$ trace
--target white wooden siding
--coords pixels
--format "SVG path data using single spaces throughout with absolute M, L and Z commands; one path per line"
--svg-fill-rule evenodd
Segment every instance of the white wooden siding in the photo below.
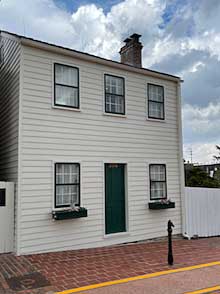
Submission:
M 15 241 L 17 236 L 17 227 L 16 218 L 17 214 L 18 176 L 18 139 L 19 117 L 19 101 L 20 79 L 20 45 L 15 38 L 9 38 L 5 37 L 2 37 L 3 47 L 3 63 L 0 67 L 0 181 L 9 181 L 14 182 L 15 194 Z
M 4 61 L 0 68 L 0 180 L 17 182 L 18 158 L 18 117 L 19 89 L 19 81 L 20 59 L 20 48 L 19 43 L 14 40 L 4 37 L 2 38 L 3 46 L 3 59 Z
M 14 183 L 6 182 L 0 182 L 0 189 L 5 189 L 5 195 L 6 199 L 5 204 L 4 206 L 0 206 L 0 254 L 2 253 L 6 253 L 14 251 Z
M 180 195 L 179 150 L 177 85 L 173 82 L 145 76 L 71 58 L 24 46 L 23 53 L 22 117 L 21 176 L 21 205 L 19 254 L 101 246 L 162 236 L 167 235 L 166 228 L 168 219 L 172 219 L 175 224 L 175 233 L 181 233 L 181 206 Z M 127 162 L 128 220 L 128 233 L 108 238 L 104 237 L 104 162 Z M 81 205 L 88 209 L 88 218 L 62 221 L 53 221 L 50 214 L 53 206 L 54 192 L 53 165 L 57 161 L 81 162 Z M 54 61 L 79 67 L 80 77 L 80 113 L 75 111 L 52 108 L 53 90 L 53 65 Z M 176 202 L 176 208 L 160 211 L 152 211 L 148 210 L 149 192 L 149 163 L 158 163 L 162 162 L 167 164 L 168 197 Z M 107 116 L 103 114 L 104 104 L 104 72 L 125 77 L 126 117 Z M 164 122 L 146 120 L 146 98 L 148 82 L 162 84 L 165 88 L 166 118 Z

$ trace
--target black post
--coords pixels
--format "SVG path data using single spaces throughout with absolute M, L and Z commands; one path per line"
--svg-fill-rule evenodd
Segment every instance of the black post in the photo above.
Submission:
M 172 227 L 174 227 L 174 225 L 171 221 L 170 219 L 168 222 L 168 230 L 167 228 L 168 232 L 168 263 L 169 265 L 173 265 L 173 260 L 172 245 Z

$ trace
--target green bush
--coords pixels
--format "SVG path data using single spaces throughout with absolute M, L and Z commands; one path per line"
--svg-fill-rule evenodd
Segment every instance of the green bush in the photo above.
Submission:
M 191 169 L 185 172 L 185 185 L 189 187 L 197 187 L 216 188 L 220 188 L 220 182 L 218 179 L 210 177 L 207 173 L 200 168 L 198 167 L 193 166 Z

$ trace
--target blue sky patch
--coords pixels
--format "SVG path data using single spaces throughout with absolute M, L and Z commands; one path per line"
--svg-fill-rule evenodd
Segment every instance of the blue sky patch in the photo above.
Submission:
M 70 0 L 54 0 L 57 6 L 63 8 L 71 13 L 72 13 L 77 10 L 79 6 L 90 4 L 94 4 L 99 7 L 102 7 L 105 13 L 108 13 L 113 5 L 115 5 L 124 1 L 118 0 L 109 0 L 105 1 L 101 0 L 82 0 L 78 1 Z
M 179 9 L 187 4 L 187 0 L 172 0 L 167 4 L 163 14 L 162 16 L 163 22 L 160 27 L 163 28 L 172 20 Z

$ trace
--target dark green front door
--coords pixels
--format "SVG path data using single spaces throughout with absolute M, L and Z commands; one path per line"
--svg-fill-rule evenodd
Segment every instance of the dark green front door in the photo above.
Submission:
M 110 234 L 114 233 L 123 232 L 126 230 L 125 211 L 125 174 L 124 176 L 125 164 L 105 164 L 105 230 L 106 234 Z

